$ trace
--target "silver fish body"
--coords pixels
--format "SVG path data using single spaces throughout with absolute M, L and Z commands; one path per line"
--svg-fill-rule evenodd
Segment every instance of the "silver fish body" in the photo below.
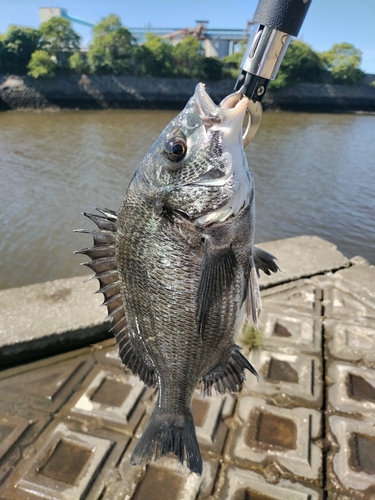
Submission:
M 158 400 L 144 432 L 133 452 L 131 463 L 143 465 L 171 451 L 194 472 L 201 474 L 202 464 L 191 408 L 192 395 L 199 381 L 204 395 L 211 395 L 212 387 L 219 393 L 240 391 L 246 368 L 257 376 L 256 372 L 234 343 L 243 309 L 256 324 L 260 302 L 257 275 L 259 268 L 269 273 L 278 269 L 272 256 L 254 247 L 254 188 L 242 144 L 242 123 L 248 101 L 232 95 L 216 107 L 200 83 L 185 109 L 167 126 L 144 159 L 131 181 L 118 214 L 107 210 L 101 211 L 102 216 L 87 215 L 99 226 L 99 231 L 94 232 L 94 247 L 82 251 L 93 259 L 88 264 L 96 273 L 106 300 L 122 361 L 149 386 L 159 386 Z

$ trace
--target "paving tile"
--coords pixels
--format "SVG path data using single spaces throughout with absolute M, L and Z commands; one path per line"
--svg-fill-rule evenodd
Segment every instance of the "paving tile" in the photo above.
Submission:
M 135 438 L 125 453 L 119 466 L 119 477 L 108 486 L 102 500 L 118 500 L 122 499 L 143 500 L 197 500 L 208 498 L 212 492 L 219 465 L 216 459 L 203 455 L 203 471 L 201 476 L 192 473 L 186 466 L 182 466 L 171 453 L 155 462 L 152 462 L 145 467 L 130 465 L 130 456 L 137 442 Z
M 367 325 L 355 324 L 336 320 L 328 319 L 323 322 L 324 329 L 324 333 L 329 353 L 332 357 L 344 360 L 353 361 L 362 361 L 365 364 L 375 368 L 375 322 L 373 326 Z
M 109 427 L 115 427 L 123 432 L 132 433 L 146 411 L 141 398 L 149 397 L 152 393 L 137 376 L 126 372 L 120 367 L 96 364 L 83 382 L 81 390 L 77 391 L 66 405 L 60 416 L 64 418 L 68 416 L 72 419 L 84 420 L 91 419 L 96 420 Z
M 262 334 L 263 346 L 269 349 L 292 353 L 298 351 L 309 353 L 320 353 L 321 347 L 321 320 L 317 318 L 301 315 L 274 311 L 265 307 L 260 314 L 260 330 Z
M 320 407 L 322 403 L 322 385 L 323 387 L 321 361 L 319 357 L 302 354 L 287 354 L 264 350 L 252 350 L 249 355 L 248 359 L 257 370 L 260 376 L 260 381 L 258 382 L 252 377 L 248 377 L 244 384 L 244 388 L 252 393 L 263 397 L 276 398 L 278 404 L 283 406 L 290 405 L 310 405 L 316 408 Z
M 99 343 L 97 343 L 93 346 L 94 348 L 94 355 L 97 360 L 100 364 L 108 364 L 122 367 L 124 370 L 125 368 L 120 358 L 118 348 L 115 339 L 111 338 Z
M 354 492 L 359 492 L 364 494 L 363 498 L 368 499 L 375 498 L 375 432 L 374 419 L 362 420 L 357 420 L 334 415 L 328 418 L 330 430 L 339 446 L 332 447 L 333 453 L 329 462 L 328 479 L 328 488 L 331 492 L 337 490 L 341 484 L 346 493 Z
M 364 295 L 375 298 L 375 266 L 364 262 L 357 265 L 353 265 L 349 268 L 340 270 L 334 274 L 334 280 L 336 281 L 340 280 L 348 285 L 353 289 L 354 287 L 356 295 L 360 297 Z
M 225 454 L 225 458 L 264 464 L 271 462 L 277 462 L 290 473 L 300 478 L 306 478 L 320 481 L 320 473 L 322 458 L 321 451 L 314 442 L 321 434 L 321 417 L 318 411 L 301 407 L 292 409 L 276 407 L 266 404 L 264 399 L 248 396 L 244 396 L 240 398 L 237 412 L 238 416 L 238 428 L 231 432 Z
M 28 364 L 18 368 L 6 370 L 0 373 L 0 390 L 3 398 L 10 404 L 16 408 L 29 407 L 51 413 L 57 411 L 60 406 L 65 402 L 82 380 L 94 363 L 94 358 L 90 352 L 92 351 L 85 349 L 81 355 L 75 356 L 71 354 L 53 357 L 46 360 Z
M 0 492 L 1 498 L 5 500 L 28 500 L 42 498 L 53 500 L 75 500 L 79 498 L 84 498 L 92 482 L 92 478 L 96 476 L 110 452 L 115 444 L 111 439 L 90 435 L 71 429 L 68 423 L 55 421 L 40 437 L 34 447 L 34 455 L 23 461 L 11 476 Z
M 325 288 L 324 293 L 324 313 L 327 318 L 341 320 L 351 323 L 360 324 L 365 326 L 368 321 L 375 322 L 375 308 L 374 297 L 363 290 L 359 290 L 350 283 L 343 280 L 337 279 L 336 280 L 332 277 L 329 283 Z M 354 266 L 358 268 L 363 266 Z
M 218 499 L 225 500 L 321 500 L 323 495 L 320 489 L 304 485 L 298 482 L 293 482 L 283 479 L 276 484 L 269 484 L 261 475 L 251 471 L 230 465 L 223 468 L 219 482 L 223 483 L 218 492 L 214 492 Z
M 321 315 L 321 302 L 322 292 L 320 288 L 309 279 L 303 279 L 270 288 L 262 291 L 261 295 L 262 299 L 263 307 L 279 310 L 289 313 L 289 314 L 296 311 L 300 314 L 317 315 Z
M 330 385 L 328 391 L 328 400 L 333 409 L 351 414 L 355 414 L 362 416 L 372 417 L 375 423 L 375 371 L 367 368 L 355 366 L 349 364 L 337 362 L 332 362 L 328 370 L 327 374 Z

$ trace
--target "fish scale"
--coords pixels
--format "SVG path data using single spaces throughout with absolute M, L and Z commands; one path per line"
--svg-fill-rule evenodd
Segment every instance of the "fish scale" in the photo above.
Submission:
M 238 96 L 230 100 L 231 104 L 214 105 L 200 83 L 184 110 L 167 126 L 141 163 L 128 188 L 118 214 L 109 210 L 99 210 L 100 215 L 85 214 L 98 226 L 98 230 L 80 230 L 94 236 L 94 246 L 80 251 L 93 259 L 86 264 L 97 274 L 123 363 L 151 387 L 158 386 L 158 400 L 143 433 L 132 454 L 131 463 L 143 465 L 171 451 L 195 473 L 202 474 L 202 461 L 195 432 L 191 403 L 194 390 L 200 381 L 203 395 L 210 396 L 213 389 L 220 394 L 240 391 L 246 370 L 259 376 L 234 342 L 243 310 L 256 325 L 260 301 L 257 277 L 260 268 L 268 274 L 278 270 L 273 256 L 253 246 L 254 234 L 254 189 L 242 145 L 242 122 L 247 103 Z

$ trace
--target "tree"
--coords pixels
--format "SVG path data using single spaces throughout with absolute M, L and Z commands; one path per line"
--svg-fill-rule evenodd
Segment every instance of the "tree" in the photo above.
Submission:
M 246 46 L 246 44 L 242 42 L 240 50 L 233 53 L 223 58 L 222 59 L 224 74 L 231 77 L 236 78 L 238 77 L 240 69 L 240 65 L 242 61 Z
M 6 73 L 25 74 L 27 70 L 27 66 L 30 60 L 31 55 L 37 48 L 40 37 L 40 34 L 38 30 L 31 28 L 27 28 L 11 25 L 6 34 L 2 36 L 0 43 L 0 67 L 2 71 Z
M 173 53 L 173 46 L 169 43 L 165 41 L 160 37 L 151 33 L 146 33 L 146 42 L 139 46 L 136 55 L 136 59 L 142 63 L 143 69 L 142 73 L 147 76 L 160 77 L 173 75 L 175 68 L 175 61 Z
M 302 82 L 318 82 L 322 80 L 323 65 L 320 57 L 308 44 L 297 40 L 290 45 L 285 55 L 277 76 L 276 80 L 271 82 L 270 88 L 279 88 Z
M 204 79 L 215 80 L 220 80 L 223 76 L 223 65 L 221 61 L 213 57 L 204 57 L 201 68 L 201 77 Z
M 186 36 L 182 41 L 177 44 L 174 48 L 173 54 L 175 59 L 176 74 L 179 76 L 184 76 L 194 78 L 201 78 L 202 74 L 202 64 L 204 57 L 202 45 L 198 39 L 192 36 Z
M 75 52 L 69 57 L 68 62 L 68 66 L 72 71 L 76 73 L 81 74 L 85 72 L 87 68 L 87 66 L 86 62 L 82 56 L 79 52 Z
M 69 20 L 61 17 L 54 17 L 41 24 L 40 29 L 41 39 L 40 48 L 48 53 L 52 57 L 54 57 L 59 66 L 62 67 L 66 66 L 69 56 L 79 50 L 80 41 L 81 37 L 72 29 L 71 24 Z
M 134 65 L 135 47 L 134 49 L 135 40 L 128 29 L 122 26 L 120 18 L 111 13 L 107 18 L 104 18 L 94 26 L 93 31 L 94 38 L 88 52 L 88 62 L 91 72 L 99 74 L 130 74 Z
M 322 53 L 321 58 L 325 67 L 330 73 L 334 83 L 352 85 L 360 83 L 364 76 L 364 72 L 359 67 L 362 60 L 362 52 L 351 44 L 346 42 L 334 44 L 330 50 Z
M 57 64 L 53 61 L 48 53 L 44 50 L 38 50 L 32 53 L 30 61 L 28 65 L 28 74 L 34 78 L 45 77 L 50 77 L 55 75 L 57 67 Z

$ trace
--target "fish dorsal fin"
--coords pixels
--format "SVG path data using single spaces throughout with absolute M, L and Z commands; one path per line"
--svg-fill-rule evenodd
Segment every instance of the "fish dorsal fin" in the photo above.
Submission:
M 157 383 L 156 375 L 152 367 L 147 365 L 147 362 L 136 351 L 133 347 L 126 322 L 125 313 L 120 286 L 120 280 L 117 268 L 117 261 L 115 253 L 115 246 L 117 227 L 117 213 L 111 210 L 105 209 L 97 209 L 101 215 L 97 215 L 86 213 L 83 214 L 97 225 L 98 229 L 94 230 L 75 230 L 78 232 L 92 235 L 94 239 L 94 246 L 83 249 L 74 253 L 87 255 L 91 260 L 83 264 L 93 270 L 100 284 L 100 289 L 95 293 L 103 293 L 104 297 L 103 305 L 107 306 L 108 316 L 112 323 L 112 330 L 115 336 L 119 349 L 120 357 L 123 363 L 148 386 L 155 387 Z
M 209 235 L 204 235 L 202 241 L 204 248 L 204 255 L 201 263 L 200 272 L 200 281 L 197 296 L 197 320 L 198 334 L 202 340 L 203 337 L 209 310 L 214 302 L 220 300 L 223 293 L 229 289 L 234 279 L 237 265 L 235 254 L 230 244 L 220 245 L 219 242 Z
M 226 390 L 232 393 L 238 392 L 241 389 L 243 380 L 247 380 L 243 370 L 248 369 L 259 381 L 259 376 L 255 369 L 245 357 L 241 354 L 239 345 L 233 345 L 229 359 L 226 363 L 222 363 L 218 365 L 210 372 L 203 377 L 202 380 L 201 390 L 204 397 L 212 395 L 212 387 L 220 394 L 224 394 Z

